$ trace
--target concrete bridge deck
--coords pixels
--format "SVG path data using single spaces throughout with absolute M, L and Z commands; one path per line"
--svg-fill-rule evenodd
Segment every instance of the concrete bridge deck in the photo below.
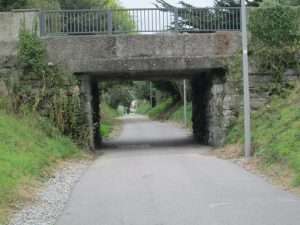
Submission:
M 42 39 L 46 46 L 49 60 L 51 63 L 65 67 L 75 74 L 90 74 L 100 79 L 129 78 L 135 79 L 174 78 L 182 78 L 186 76 L 195 75 L 195 73 L 210 69 L 225 68 L 229 58 L 233 56 L 240 46 L 240 32 L 216 32 L 217 33 L 181 34 L 175 33 L 143 35 L 95 35 L 46 37 Z

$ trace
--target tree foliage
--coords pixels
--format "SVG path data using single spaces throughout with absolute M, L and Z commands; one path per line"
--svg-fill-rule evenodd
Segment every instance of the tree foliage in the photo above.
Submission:
M 101 88 L 103 95 L 102 99 L 111 107 L 116 110 L 121 105 L 127 108 L 129 108 L 131 103 L 134 98 L 134 87 L 132 82 L 130 81 L 113 81 L 111 82 L 101 83 Z
M 300 7 L 292 7 L 277 5 L 270 7 L 261 7 L 250 11 L 249 30 L 251 34 L 251 41 L 250 45 L 251 53 L 257 64 L 258 68 L 264 71 L 271 72 L 274 74 L 274 78 L 280 83 L 285 69 L 290 68 L 297 68 L 299 63 L 297 56 L 300 50 L 300 38 L 299 34 L 300 11 Z
M 214 5 L 216 7 L 240 7 L 240 0 L 236 1 L 238 0 L 215 0 Z M 247 6 L 251 7 L 255 7 L 260 6 L 258 5 L 264 1 L 262 0 L 246 0 L 246 2 Z
M 120 8 L 121 6 L 118 0 L 0 0 L 0 10 L 21 9 L 31 8 L 50 9 L 89 9 L 93 8 L 104 9 L 113 9 Z

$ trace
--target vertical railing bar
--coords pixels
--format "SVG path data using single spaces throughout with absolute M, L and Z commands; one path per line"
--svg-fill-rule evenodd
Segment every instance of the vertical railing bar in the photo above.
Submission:
M 178 8 L 175 8 L 174 16 L 175 30 L 176 31 L 178 31 L 179 27 L 178 26 Z
M 99 32 L 102 32 L 105 28 L 105 17 L 103 13 L 101 11 L 100 16 L 101 20 L 100 21 L 100 25 Z
M 51 33 L 50 24 L 50 15 L 51 14 L 47 13 L 47 19 L 46 24 L 47 28 L 46 32 L 49 33 Z
M 155 31 L 154 30 L 154 11 L 152 10 L 150 10 L 151 14 L 150 12 L 151 16 L 150 14 L 151 20 L 151 24 L 152 28 L 151 26 L 151 32 Z
M 200 11 L 200 17 L 201 19 L 200 30 L 202 33 L 203 29 L 205 23 L 204 12 L 202 8 Z
M 136 31 L 137 32 L 139 32 L 139 28 L 140 18 L 140 11 L 139 10 L 135 11 L 137 12 L 136 25 L 135 23 Z
M 95 26 L 95 32 L 98 33 L 99 31 L 99 23 L 98 18 L 99 20 L 98 15 L 98 11 L 95 11 L 95 24 L 96 28 Z
M 165 12 L 163 11 L 161 11 L 162 15 L 162 30 L 165 31 Z
M 139 18 L 138 17 L 139 11 L 137 10 L 133 11 L 135 12 L 134 15 L 135 13 L 135 17 L 133 21 L 134 23 L 134 32 L 138 32 L 138 27 L 137 26 Z
M 155 26 L 155 31 L 156 33 L 158 29 L 157 26 L 157 10 L 154 10 L 155 18 L 154 22 Z
M 55 32 L 54 25 L 55 27 L 54 22 L 54 13 L 51 13 L 51 32 L 54 33 L 55 33 Z
M 80 13 L 81 12 L 77 11 L 76 16 L 76 25 L 77 29 L 76 32 L 79 33 L 80 31 L 79 24 L 80 26 L 79 21 Z
M 229 11 L 228 15 L 229 13 L 229 19 L 228 17 L 229 23 L 229 30 L 232 30 L 232 10 L 231 9 L 227 10 Z
M 88 15 L 88 33 L 91 33 L 91 29 L 92 31 L 91 26 L 91 12 L 89 12 Z
M 170 23 L 169 25 L 170 22 L 169 21 L 170 17 L 169 19 L 170 15 L 170 12 L 168 11 L 166 12 L 167 16 L 166 18 L 167 28 L 170 27 Z M 168 32 L 168 29 L 167 30 Z
M 136 31 L 137 32 L 139 32 L 140 16 L 140 10 L 136 10 L 137 12 L 136 17 L 137 15 L 135 23 Z
M 238 26 L 237 29 L 240 30 L 240 22 L 239 24 L 240 19 L 239 21 L 241 14 L 240 16 L 240 12 L 239 9 L 236 9 L 237 15 L 237 22 Z
M 82 16 L 83 12 L 79 12 L 77 18 L 78 16 L 77 20 L 78 26 L 78 31 L 81 35 L 82 31 Z
M 209 31 L 212 31 L 212 17 L 210 11 L 210 9 L 208 9 L 209 25 Z
M 57 30 L 58 33 L 61 33 L 61 14 L 59 11 L 57 14 L 57 19 L 58 23 Z
M 74 23 L 75 25 L 74 17 L 74 12 L 71 12 L 71 18 L 72 22 L 71 23 L 71 28 L 70 26 L 71 30 L 70 28 L 70 33 L 74 33 Z
M 54 20 L 55 24 L 54 22 L 54 28 L 55 32 L 53 33 L 57 33 L 58 21 L 57 22 L 58 17 L 56 11 L 54 14 Z
M 92 33 L 96 32 L 95 31 L 95 12 L 92 12 Z
M 100 16 L 101 14 L 100 27 L 99 31 L 102 32 L 104 29 L 105 31 L 105 23 L 106 25 L 105 21 L 106 17 L 105 19 L 105 13 L 104 15 L 101 11 Z
M 73 18 L 73 12 L 70 12 L 69 15 L 69 20 L 70 26 L 69 24 L 69 29 L 68 33 L 72 33 L 73 29 L 73 23 L 74 25 Z
M 56 22 L 57 24 L 56 19 L 56 12 L 53 12 L 53 32 L 55 35 L 56 31 Z
M 68 30 L 68 12 L 64 12 L 64 17 L 65 15 L 64 21 L 65 25 L 64 32 L 65 34 Z
M 148 25 L 146 31 L 148 32 L 150 29 L 150 17 L 148 9 L 147 11 L 147 23 Z
M 64 10 L 62 13 L 62 26 L 61 30 L 64 35 L 65 31 L 65 29 L 64 31 L 65 27 L 65 21 Z
M 161 24 L 160 22 L 161 20 L 161 12 L 162 11 L 158 10 L 158 22 L 159 20 L 158 26 L 158 30 L 161 31 L 161 26 L 160 28 Z
M 52 17 L 51 19 L 52 15 L 51 13 L 48 13 L 48 27 L 49 33 L 52 33 L 52 23 L 51 21 Z
M 40 13 L 39 19 L 40 17 L 39 21 L 40 31 L 40 36 L 44 36 L 45 34 L 45 16 L 43 12 L 40 12 Z
M 214 30 L 217 31 L 217 9 L 214 9 L 214 15 L 213 13 L 214 17 Z
M 232 10 L 233 16 L 233 28 L 235 31 L 236 25 L 236 16 L 235 9 Z
M 219 20 L 219 9 L 217 9 L 216 12 L 216 24 L 217 22 L 216 30 L 219 30 L 219 25 L 220 27 Z
M 45 30 L 46 34 L 51 33 L 50 29 L 49 28 L 49 15 L 47 12 L 46 16 L 45 20 L 46 18 L 46 29 Z
M 224 14 L 223 8 L 220 13 L 220 30 L 223 30 L 224 24 L 223 16 Z
M 237 19 L 238 15 L 236 9 L 234 10 L 235 14 L 235 30 L 237 30 L 238 26 Z
M 84 16 L 85 12 L 83 11 L 80 16 L 80 27 L 81 33 L 84 33 Z
M 113 18 L 112 12 L 110 9 L 107 13 L 107 21 L 108 33 L 111 34 L 112 34 L 113 30 L 113 21 L 112 22 Z M 114 30 L 117 30 L 118 31 L 116 27 L 115 26 Z M 117 12 L 115 15 L 116 16 L 118 16 Z M 118 17 L 116 21 L 118 21 L 119 18 Z
M 229 27 L 229 23 L 228 16 L 229 14 L 227 10 L 226 17 L 225 21 L 227 22 L 225 22 L 226 26 L 226 31 L 227 31 Z

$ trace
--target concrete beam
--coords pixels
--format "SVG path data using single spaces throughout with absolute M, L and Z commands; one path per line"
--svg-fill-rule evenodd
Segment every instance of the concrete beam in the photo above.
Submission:
M 222 68 L 226 67 L 227 61 L 240 47 L 240 34 L 236 32 L 216 32 L 218 33 L 194 34 L 182 34 L 174 33 L 162 35 L 161 34 L 143 35 L 101 35 L 71 36 L 51 37 L 43 38 L 48 54 L 48 58 L 52 63 L 66 67 L 73 73 L 77 73 L 92 74 L 98 78 L 110 76 L 112 78 L 121 74 L 135 78 L 149 75 L 149 79 L 155 73 L 159 73 L 163 72 L 165 76 L 176 73 L 185 73 L 185 70 L 192 74 L 196 71 L 206 70 L 214 68 Z

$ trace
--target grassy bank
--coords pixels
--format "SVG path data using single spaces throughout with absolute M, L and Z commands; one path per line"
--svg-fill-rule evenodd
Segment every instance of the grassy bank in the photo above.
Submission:
M 262 109 L 252 114 L 252 125 L 253 145 L 256 157 L 260 159 L 265 167 L 269 167 L 275 164 L 285 165 L 292 170 L 294 174 L 293 179 L 293 185 L 298 186 L 300 185 L 300 84 L 298 84 L 294 90 L 290 90 L 283 96 L 274 96 L 271 102 Z M 229 143 L 242 143 L 243 139 L 242 133 L 243 135 L 242 117 L 232 128 L 228 136 L 227 141 Z
M 77 146 L 68 138 L 63 136 L 47 121 L 42 119 L 36 115 L 15 116 L 0 110 L 0 224 L 4 224 L 4 223 L 11 208 L 15 202 L 24 199 L 24 189 L 39 180 L 45 178 L 47 178 L 49 169 L 61 160 L 73 157 L 79 157 L 81 154 Z
M 113 130 L 115 125 L 117 125 L 117 122 L 116 117 L 120 116 L 116 109 L 111 108 L 108 104 L 104 103 L 102 103 L 101 106 L 101 121 L 100 132 L 102 137 L 107 138 L 110 136 Z
M 151 119 L 166 120 L 174 121 L 178 123 L 183 124 L 184 122 L 184 107 L 182 102 L 174 102 L 171 98 L 167 98 L 158 103 L 155 107 L 151 108 L 149 103 L 145 102 L 143 102 L 138 106 L 137 113 L 143 114 L 147 114 Z M 192 127 L 192 105 L 190 101 L 187 105 L 187 122 L 188 127 Z
M 151 110 L 151 106 L 149 102 L 145 100 L 144 101 L 140 101 L 138 102 L 138 106 L 136 110 L 136 113 L 139 114 L 146 114 Z

